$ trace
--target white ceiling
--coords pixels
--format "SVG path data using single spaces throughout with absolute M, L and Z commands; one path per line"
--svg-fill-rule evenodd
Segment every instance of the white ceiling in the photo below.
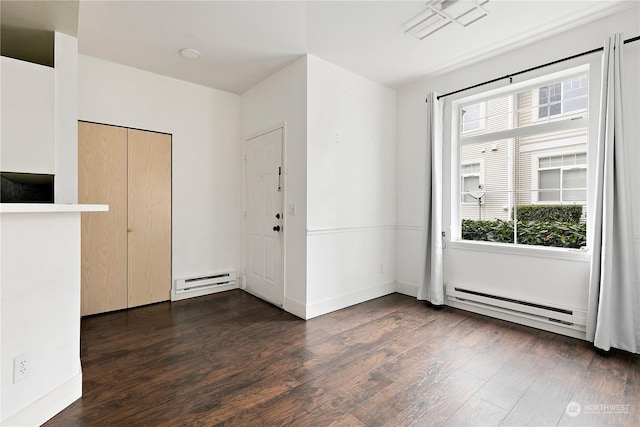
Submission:
M 242 93 L 302 55 L 311 54 L 389 87 L 398 87 L 418 77 L 438 74 L 585 23 L 616 12 L 637 2 L 605 1 L 540 1 L 493 0 L 485 6 L 491 15 L 466 28 L 452 24 L 421 41 L 403 32 L 402 25 L 425 8 L 426 1 L 119 1 L 82 1 L 79 8 L 78 36 L 80 53 L 168 76 L 235 93 Z M 202 59 L 190 61 L 178 56 L 178 50 L 185 47 L 200 50 Z

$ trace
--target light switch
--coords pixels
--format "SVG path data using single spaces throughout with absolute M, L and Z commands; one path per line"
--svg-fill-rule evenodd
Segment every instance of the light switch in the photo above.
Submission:
M 294 204 L 289 204 L 288 207 L 288 215 L 291 216 L 295 216 L 296 214 L 296 205 Z

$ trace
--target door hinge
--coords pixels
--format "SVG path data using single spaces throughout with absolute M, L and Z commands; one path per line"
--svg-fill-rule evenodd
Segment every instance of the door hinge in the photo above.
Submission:
M 246 166 L 247 162 L 247 157 L 245 154 L 244 159 L 244 163 Z

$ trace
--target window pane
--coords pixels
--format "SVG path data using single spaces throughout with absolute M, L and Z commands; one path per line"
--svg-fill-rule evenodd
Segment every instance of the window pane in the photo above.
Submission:
M 540 158 L 539 159 L 539 168 L 549 168 L 551 165 L 551 158 L 549 157 L 542 157 Z
M 540 189 L 560 189 L 560 169 L 552 169 L 550 170 L 539 171 L 538 176 L 538 185 Z M 538 194 L 538 201 L 560 201 L 560 191 L 540 191 Z
M 461 170 L 462 175 L 466 174 L 473 174 L 471 173 L 479 174 L 480 172 L 480 164 L 478 163 L 473 163 L 475 164 L 470 164 L 462 165 Z
M 563 201 L 568 202 L 574 201 L 575 202 L 582 202 L 586 201 L 586 190 L 564 190 L 562 193 Z
M 538 184 L 540 189 L 560 189 L 560 169 L 552 169 L 550 170 L 539 171 L 539 180 Z
M 463 202 L 471 203 L 476 202 L 477 204 L 477 199 L 466 193 L 471 192 L 476 192 L 479 188 L 480 180 L 479 176 L 464 176 L 463 179 Z
M 477 199 L 463 193 L 458 200 L 465 201 L 460 207 L 460 213 L 462 218 L 477 220 L 509 219 L 510 213 L 509 209 L 510 169 L 508 162 L 509 156 L 509 140 L 494 141 L 466 144 L 460 147 L 460 161 L 462 165 L 471 164 L 483 165 L 482 170 L 483 174 L 478 181 L 470 181 L 466 189 L 471 190 L 476 190 L 479 183 L 483 184 L 483 194 L 479 204 Z M 463 181 L 461 181 L 461 192 L 465 190 Z M 482 159 L 481 163 L 475 159 Z
M 483 128 L 482 123 L 483 118 L 482 115 L 482 103 L 478 103 L 464 107 L 461 111 L 462 132 L 466 132 L 474 130 L 479 130 Z
M 562 188 L 586 188 L 586 169 L 582 168 L 577 169 L 572 169 L 564 170 L 562 180 Z
M 562 85 L 563 87 L 563 92 L 562 97 L 564 104 L 564 112 L 569 112 L 587 108 L 588 99 L 587 96 L 587 80 L 586 76 L 583 76 L 563 81 Z
M 539 105 L 543 105 L 548 103 L 549 101 L 549 89 L 548 85 L 543 87 L 539 88 Z
M 551 116 L 556 115 L 561 113 L 562 109 L 562 91 L 560 82 L 550 85 L 549 107 Z
M 586 201 L 586 169 L 572 169 L 563 171 L 562 184 L 563 189 L 572 188 L 580 188 L 580 190 L 564 190 L 562 196 L 563 201 Z
M 563 156 L 552 156 L 554 157 L 550 157 L 549 167 L 559 167 L 563 165 Z

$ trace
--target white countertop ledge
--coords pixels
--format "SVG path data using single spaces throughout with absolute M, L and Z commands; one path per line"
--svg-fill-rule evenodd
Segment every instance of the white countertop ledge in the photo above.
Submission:
M 54 213 L 77 212 L 104 212 L 109 210 L 109 206 L 104 204 L 62 204 L 40 203 L 0 203 L 0 213 Z

